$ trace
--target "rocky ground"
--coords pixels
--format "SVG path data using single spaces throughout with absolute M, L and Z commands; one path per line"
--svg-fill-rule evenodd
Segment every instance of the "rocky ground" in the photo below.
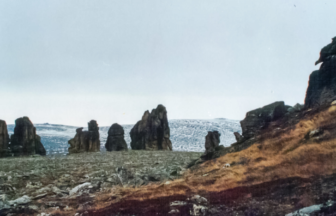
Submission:
M 154 199 L 135 200 L 129 199 L 120 201 L 100 210 L 89 210 L 80 212 L 83 215 L 97 215 L 101 216 L 116 215 L 135 215 L 139 216 L 156 215 L 162 215 L 183 216 L 187 215 L 196 216 L 206 216 L 204 215 L 219 216 L 225 215 L 234 216 L 258 216 L 262 215 L 273 216 L 329 216 L 336 215 L 336 174 L 330 176 L 307 178 L 292 178 L 282 179 L 260 184 L 235 188 L 227 190 L 208 193 L 181 195 L 168 196 Z
M 43 156 L 9 158 L 0 159 L 0 215 L 15 215 L 19 214 L 28 215 L 30 214 L 35 215 L 48 212 L 57 215 L 58 212 L 71 212 L 88 208 L 96 192 L 103 192 L 118 187 L 136 188 L 147 184 L 164 182 L 178 178 L 184 173 L 188 164 L 193 160 L 200 157 L 201 153 L 193 152 L 147 151 L 128 151 L 126 152 L 84 153 L 65 156 L 52 156 L 42 157 Z

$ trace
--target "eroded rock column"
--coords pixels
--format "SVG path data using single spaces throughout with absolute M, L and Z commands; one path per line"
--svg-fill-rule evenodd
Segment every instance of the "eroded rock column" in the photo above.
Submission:
M 166 108 L 162 105 L 158 105 L 156 109 L 154 109 L 150 112 L 146 111 L 142 117 L 142 120 L 138 121 L 135 125 L 130 132 L 131 140 L 131 148 L 137 150 L 143 149 L 146 150 L 172 150 L 172 144 L 170 140 L 170 129 L 169 127 Z
M 36 129 L 33 124 L 28 117 L 24 117 L 16 119 L 15 123 L 14 134 L 11 135 L 11 141 L 10 148 L 12 152 L 15 156 L 24 155 L 31 155 L 35 154 L 46 155 L 46 151 L 42 143 L 41 142 L 41 138 L 36 133 Z
M 83 128 L 80 128 L 76 129 L 76 134 L 74 138 L 68 141 L 68 142 L 70 146 L 68 149 L 69 153 L 92 152 L 100 151 L 99 129 L 97 122 L 95 120 L 91 120 L 88 124 L 88 131 L 83 131 Z
M 126 142 L 124 138 L 124 130 L 122 126 L 116 123 L 109 128 L 107 140 L 105 146 L 107 151 L 127 151 L 128 149 Z

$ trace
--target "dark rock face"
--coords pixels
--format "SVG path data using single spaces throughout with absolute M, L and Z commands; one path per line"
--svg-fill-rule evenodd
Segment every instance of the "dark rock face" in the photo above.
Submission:
M 126 142 L 124 138 L 124 130 L 122 126 L 116 123 L 110 127 L 110 128 L 108 132 L 108 137 L 105 146 L 107 151 L 126 151 L 128 150 Z
M 7 125 L 5 121 L 1 120 L 0 121 L 0 157 L 2 157 L 7 156 L 7 155 L 9 152 L 9 137 L 7 129 Z
M 305 102 L 305 108 L 313 108 L 321 106 L 328 105 L 336 99 L 336 36 L 332 43 L 325 47 L 321 51 L 320 58 L 316 63 L 323 62 L 319 70 L 312 72 L 309 78 L 308 89 L 307 87 Z
M 33 155 L 35 154 L 46 155 L 46 151 L 42 143 L 41 142 L 41 138 L 37 135 L 36 134 L 36 129 L 28 117 L 24 117 L 16 119 L 15 124 L 14 133 L 11 137 L 11 141 L 10 148 L 12 152 L 15 156 L 24 155 Z
M 240 122 L 242 128 L 243 134 L 242 132 L 243 137 L 248 138 L 249 138 L 253 137 L 256 133 L 262 129 L 267 127 L 269 122 L 274 121 L 278 119 L 286 114 L 287 110 L 283 101 L 279 101 L 281 102 L 275 102 L 258 109 L 247 112 L 245 119 Z
M 100 151 L 99 129 L 97 122 L 95 120 L 91 120 L 88 124 L 88 127 L 89 131 L 83 131 L 83 128 L 80 128 L 76 129 L 76 134 L 74 138 L 68 141 L 70 145 L 69 149 L 68 149 L 70 154 L 72 153 L 89 152 L 93 152 Z
M 330 57 L 333 57 L 331 56 L 336 55 L 336 37 L 332 38 L 332 43 L 329 44 L 323 48 L 322 49 L 320 53 L 320 58 L 315 62 L 315 66 L 316 65 L 322 62 L 328 61 Z
M 148 111 L 145 112 L 141 120 L 137 122 L 130 132 L 131 140 L 131 148 L 135 150 L 172 150 L 172 144 L 170 140 L 170 130 L 167 117 L 167 113 L 166 108 L 162 105 L 158 105 L 156 109 L 153 109 L 151 113 Z
M 220 133 L 217 131 L 208 131 L 208 133 L 205 138 L 205 150 L 206 148 L 205 154 L 209 153 L 210 152 L 214 152 L 216 147 L 218 147 L 220 142 Z

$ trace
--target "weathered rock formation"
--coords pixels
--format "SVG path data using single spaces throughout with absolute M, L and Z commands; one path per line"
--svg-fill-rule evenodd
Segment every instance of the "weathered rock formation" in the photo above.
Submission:
M 208 131 L 208 133 L 205 137 L 205 152 L 201 155 L 200 159 L 198 159 L 194 161 L 190 164 L 188 165 L 191 166 L 197 164 L 202 163 L 207 160 L 213 159 L 218 157 L 220 152 L 224 149 L 224 146 L 223 145 L 219 145 L 220 141 L 220 138 L 221 134 L 217 131 Z
M 70 146 L 68 150 L 70 154 L 72 153 L 89 152 L 93 152 L 100 151 L 99 129 L 97 122 L 95 120 L 91 120 L 88 124 L 88 131 L 83 131 L 83 128 L 80 128 L 76 129 L 76 134 L 74 138 L 68 141 L 69 142 Z
M 253 137 L 256 133 L 262 129 L 267 127 L 270 122 L 278 119 L 286 114 L 287 110 L 285 105 L 283 101 L 279 101 L 281 102 L 275 102 L 258 109 L 247 112 L 246 115 L 245 119 L 240 122 L 242 129 L 242 134 L 244 138 L 249 138 Z
M 320 53 L 320 57 L 319 58 L 315 63 L 315 65 L 320 64 L 318 63 L 324 62 L 331 58 L 331 56 L 336 55 L 336 37 L 332 38 L 332 43 L 329 44 L 323 48 L 322 49 Z
M 9 136 L 8 134 L 6 122 L 2 120 L 0 120 L 0 157 L 7 156 L 8 152 L 9 152 Z
M 218 147 L 220 142 L 220 133 L 217 131 L 208 131 L 208 133 L 205 138 L 205 152 L 206 154 L 210 152 L 214 152 L 216 147 Z
M 333 101 L 336 100 L 336 37 L 332 39 L 332 43 L 328 45 L 321 50 L 320 57 L 316 64 L 322 62 L 323 62 L 319 70 L 312 72 L 309 78 L 308 89 L 307 87 L 305 102 L 305 108 L 313 108 L 321 106 L 328 105 Z
M 157 108 L 152 110 L 152 112 L 146 111 L 142 117 L 142 120 L 138 121 L 135 125 L 130 132 L 131 140 L 131 148 L 135 150 L 172 150 L 172 144 L 170 140 L 170 130 L 167 117 L 167 113 L 166 108 L 162 105 L 158 105 Z
M 234 132 L 234 134 L 235 138 L 238 143 L 243 141 L 244 139 L 244 137 L 238 132 Z
M 105 146 L 107 151 L 127 151 L 128 149 L 126 142 L 124 138 L 124 130 L 122 126 L 116 123 L 109 128 L 107 140 Z
M 10 148 L 14 156 L 25 155 L 33 155 L 35 154 L 46 155 L 46 151 L 42 143 L 41 144 L 41 140 L 40 136 L 36 135 L 36 129 L 28 117 L 23 117 L 15 120 L 15 123 L 14 134 L 11 135 L 11 139 Z

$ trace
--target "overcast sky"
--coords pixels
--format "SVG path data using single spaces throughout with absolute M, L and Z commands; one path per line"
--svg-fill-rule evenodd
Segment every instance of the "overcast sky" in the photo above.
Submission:
M 8 124 L 13 124 L 16 117 L 29 116 L 33 123 L 50 123 L 85 126 L 89 120 L 94 119 L 102 126 L 107 126 L 117 122 L 121 124 L 133 124 L 140 120 L 145 110 L 151 110 L 159 104 L 166 106 L 169 119 L 209 119 L 216 118 L 243 119 L 247 111 L 281 100 L 288 104 L 303 103 L 309 75 L 314 70 L 319 68 L 313 64 L 318 59 L 321 48 L 331 42 L 331 38 L 336 36 L 336 19 L 335 15 L 336 1 L 278 0 L 237 1 L 219 0 L 142 0 L 136 1 L 88 0 L 33 0 L 25 1 L 1 0 L 0 8 L 0 119 L 6 120 Z

